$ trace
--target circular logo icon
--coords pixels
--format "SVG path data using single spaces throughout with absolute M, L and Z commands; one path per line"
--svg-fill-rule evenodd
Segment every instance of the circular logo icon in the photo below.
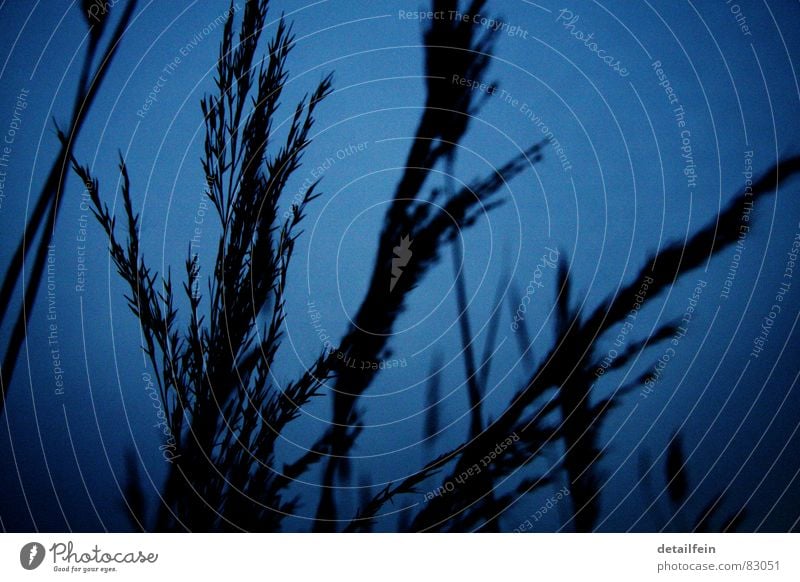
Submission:
M 44 546 L 42 544 L 35 542 L 31 542 L 24 545 L 20 552 L 20 562 L 23 568 L 27 570 L 33 570 L 40 566 L 44 559 L 46 554 Z

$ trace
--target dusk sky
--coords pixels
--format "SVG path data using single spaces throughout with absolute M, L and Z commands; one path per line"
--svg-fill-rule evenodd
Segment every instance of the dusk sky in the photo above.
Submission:
M 482 104 L 458 148 L 451 178 L 437 165 L 425 190 L 482 179 L 533 144 L 542 143 L 541 158 L 500 189 L 500 207 L 489 209 L 440 251 L 440 260 L 409 295 L 388 343 L 391 357 L 361 400 L 364 427 L 351 454 L 350 482 L 340 483 L 344 518 L 356 512 L 359 502 L 461 442 L 469 429 L 469 414 L 453 262 L 454 245 L 460 246 L 476 354 L 482 355 L 493 320 L 500 319 L 484 404 L 485 416 L 496 419 L 556 341 L 557 268 L 567 266 L 572 284 L 571 306 L 587 315 L 633 280 L 651 255 L 672 242 L 685 242 L 781 158 L 799 154 L 800 86 L 794 64 L 800 52 L 800 5 L 791 1 L 571 2 L 490 1 L 470 23 L 497 40 L 484 77 L 448 81 L 472 87 Z M 796 179 L 754 202 L 740 246 L 729 246 L 644 303 L 626 341 L 643 341 L 662 324 L 683 320 L 684 334 L 639 350 L 628 364 L 597 379 L 593 400 L 636 382 L 602 424 L 598 531 L 692 530 L 694 517 L 719 493 L 725 516 L 744 508 L 742 531 L 797 531 L 800 518 L 799 358 L 800 281 L 796 271 L 800 217 Z M 53 282 L 42 281 L 0 424 L 0 529 L 12 531 L 130 531 L 123 500 L 127 452 L 140 468 L 145 499 L 156 504 L 169 466 L 147 382 L 153 372 L 142 352 L 139 325 L 125 302 L 126 289 L 111 261 L 104 233 L 92 215 L 79 178 L 70 172 L 52 240 Z M 322 195 L 309 206 L 290 270 L 283 343 L 272 374 L 280 384 L 295 378 L 345 335 L 370 283 L 379 236 L 425 104 L 423 29 L 436 17 L 423 2 L 289 1 L 271 1 L 263 41 L 273 37 L 281 14 L 292 24 L 296 42 L 288 60 L 289 74 L 273 129 L 281 144 L 297 102 L 331 72 L 334 91 L 318 108 L 309 148 L 284 191 L 280 210 L 287 211 L 314 179 Z M 119 157 L 128 165 L 135 210 L 141 214 L 142 254 L 153 269 L 184 284 L 186 252 L 197 252 L 202 276 L 212 272 L 220 229 L 206 195 L 202 166 L 204 127 L 199 99 L 212 91 L 227 1 L 162 2 L 140 1 L 76 144 L 74 154 L 99 180 L 102 200 L 121 213 Z M 79 3 L 4 1 L 0 98 L 0 233 L 0 267 L 5 270 L 59 149 L 55 126 L 68 123 L 89 34 Z M 564 445 L 557 444 L 495 486 L 498 495 L 510 492 L 526 476 L 550 474 L 553 484 L 516 500 L 499 519 L 499 531 L 515 531 L 568 482 L 560 466 Z M 275 454 L 285 461 L 299 457 L 330 424 L 332 402 L 324 395 L 312 400 L 282 434 Z M 678 509 L 669 504 L 664 477 L 667 445 L 677 432 L 683 439 L 689 495 Z M 307 532 L 316 510 L 322 470 L 305 473 L 291 489 L 300 501 L 282 529 Z M 432 479 L 384 508 L 374 529 L 395 532 L 438 483 Z M 572 531 L 567 500 L 536 520 L 534 531 Z M 423 440 L 432 377 L 438 378 L 440 431 L 435 439 Z M 593 345 L 598 364 L 615 346 L 622 322 Z M 3 347 L 10 337 L 11 317 L 0 329 Z M 527 331 L 528 350 L 521 354 L 519 325 Z M 121 1 L 109 11 L 114 24 L 127 1 Z M 240 19 L 246 0 L 234 0 L 234 15 Z M 15 317 L 22 298 L 19 286 L 10 312 Z M 659 380 L 647 385 L 638 379 L 656 372 Z

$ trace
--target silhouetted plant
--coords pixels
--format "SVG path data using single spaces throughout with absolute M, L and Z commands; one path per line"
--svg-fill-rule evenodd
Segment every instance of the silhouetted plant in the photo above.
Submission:
M 688 471 L 689 466 L 684 451 L 683 438 L 677 432 L 671 439 L 665 451 L 664 470 L 664 482 L 667 495 L 657 494 L 651 489 L 645 499 L 646 509 L 652 521 L 652 515 L 660 515 L 660 522 L 651 529 L 658 531 L 690 531 L 702 533 L 717 532 L 735 532 L 740 526 L 746 515 L 746 511 L 744 507 L 726 517 L 721 517 L 724 498 L 724 494 L 720 493 L 713 495 L 711 500 L 686 524 L 680 522 L 680 515 L 693 493 L 690 489 Z M 650 474 L 654 465 L 643 459 L 642 466 L 642 480 L 649 480 Z M 660 505 L 664 500 L 670 515 L 666 518 L 661 510 L 651 511 Z
M 626 317 L 644 281 L 650 282 L 643 304 L 651 301 L 668 286 L 736 241 L 739 223 L 746 203 L 776 192 L 781 183 L 800 172 L 800 155 L 782 160 L 756 180 L 749 192 L 741 191 L 716 218 L 684 242 L 670 244 L 651 256 L 632 281 L 591 311 L 586 317 L 569 309 L 570 285 L 567 271 L 559 270 L 559 293 L 555 344 L 531 373 L 527 382 L 514 394 L 497 420 L 488 424 L 478 438 L 468 440 L 432 461 L 419 471 L 396 485 L 388 485 L 348 528 L 358 531 L 358 519 L 373 520 L 384 504 L 401 494 L 420 493 L 418 484 L 440 473 L 450 464 L 454 467 L 441 482 L 446 484 L 475 463 L 498 443 L 513 433 L 523 437 L 505 452 L 502 459 L 488 468 L 495 482 L 543 453 L 544 448 L 561 440 L 565 448 L 563 467 L 569 479 L 574 514 L 569 521 L 579 531 L 592 531 L 600 511 L 598 465 L 603 456 L 599 448 L 599 428 L 621 396 L 645 381 L 645 376 L 605 397 L 599 397 L 592 373 L 599 362 L 596 352 L 604 334 Z M 450 494 L 437 496 L 426 503 L 413 520 L 412 529 L 416 531 L 455 530 L 464 529 L 485 511 L 481 504 L 491 492 L 478 488 L 478 480 L 470 480 Z M 643 340 L 631 343 L 607 368 L 607 372 L 623 366 L 635 354 L 672 335 L 675 326 L 665 323 Z M 551 475 L 527 476 L 505 503 L 497 501 L 497 516 L 521 495 L 553 480 Z M 711 527 L 712 510 L 720 505 L 721 499 L 713 499 L 694 527 L 703 532 Z M 723 531 L 733 529 L 742 519 L 739 512 L 723 523 Z M 555 410 L 560 411 L 560 422 L 547 422 Z M 670 467 L 683 466 L 676 461 L 676 452 L 672 450 Z M 682 487 L 672 485 L 673 495 L 680 496 Z M 674 474 L 677 483 L 684 478 Z
M 22 304 L 18 311 L 0 370 L 0 413 L 4 411 L 6 397 L 26 334 L 27 322 L 26 314 L 30 314 L 40 287 L 52 234 L 55 230 L 58 213 L 64 198 L 64 189 L 70 161 L 75 144 L 111 65 L 123 36 L 131 23 L 137 0 L 129 0 L 121 14 L 104 51 L 99 52 L 101 39 L 111 13 L 111 6 L 99 0 L 83 0 L 82 13 L 89 28 L 89 39 L 83 62 L 69 122 L 65 134 L 59 129 L 61 146 L 24 228 L 23 236 L 14 253 L 0 289 L 0 326 L 4 322 L 22 274 L 26 258 L 30 255 L 38 236 L 39 241 L 22 290 Z M 94 64 L 99 53 L 101 58 Z
M 332 89 L 328 76 L 296 107 L 285 139 L 277 144 L 273 128 L 294 37 L 281 19 L 263 63 L 257 57 L 268 0 L 247 0 L 236 43 L 232 10 L 224 28 L 216 76 L 217 92 L 201 101 L 206 133 L 202 166 L 222 231 L 206 295 L 195 292 L 203 279 L 196 258 L 187 257 L 183 290 L 189 305 L 188 323 L 180 324 L 171 273 L 161 276 L 150 269 L 141 254 L 138 216 L 134 211 L 127 167 L 120 161 L 126 237 L 122 237 L 90 171 L 71 159 L 90 195 L 94 213 L 109 238 L 112 261 L 130 289 L 127 304 L 141 323 L 147 356 L 153 368 L 176 447 L 155 529 L 276 531 L 300 501 L 291 495 L 291 482 L 319 467 L 323 477 L 313 531 L 365 531 L 373 528 L 385 505 L 402 495 L 420 495 L 422 484 L 451 482 L 480 463 L 483 470 L 447 495 L 435 496 L 398 523 L 415 531 L 499 530 L 498 518 L 525 494 L 556 482 L 556 471 L 567 477 L 573 509 L 568 523 L 581 532 L 594 529 L 602 508 L 599 497 L 603 451 L 599 433 L 611 410 L 634 385 L 602 395 L 594 373 L 603 336 L 626 317 L 644 280 L 650 282 L 645 304 L 671 284 L 735 241 L 745 194 L 741 194 L 711 223 L 683 243 L 669 245 L 651 256 L 633 280 L 586 314 L 573 306 L 573 286 L 564 262 L 559 266 L 554 346 L 536 363 L 524 324 L 518 335 L 527 377 L 495 420 L 487 417 L 482 405 L 497 339 L 498 314 L 491 322 L 480 360 L 470 322 L 465 278 L 456 268 L 455 285 L 471 423 L 463 442 L 361 502 L 354 516 L 340 516 L 337 484 L 351 483 L 347 458 L 362 431 L 360 399 L 375 380 L 378 370 L 348 368 L 339 355 L 374 362 L 389 355 L 388 339 L 408 299 L 452 243 L 456 266 L 462 263 L 455 235 L 501 203 L 499 189 L 542 157 L 537 143 L 487 176 L 473 180 L 468 187 L 441 189 L 427 184 L 432 170 L 441 165 L 451 168 L 458 146 L 482 102 L 470 88 L 451 82 L 452 78 L 480 79 L 485 75 L 492 48 L 492 34 L 459 19 L 433 19 L 425 32 L 425 107 L 381 231 L 375 262 L 365 295 L 335 354 L 327 350 L 297 380 L 278 386 L 271 371 L 279 355 L 285 318 L 286 281 L 299 226 L 318 191 L 314 183 L 284 221 L 277 208 L 288 178 L 297 170 L 309 142 L 316 109 Z M 290 463 L 276 457 L 275 442 L 328 379 L 331 383 L 331 425 L 307 452 Z M 613 371 L 675 332 L 675 325 L 664 323 L 640 341 L 633 341 L 607 368 Z M 752 197 L 767 195 L 800 169 L 800 158 L 790 158 L 766 173 L 752 188 Z M 671 499 L 680 500 L 687 491 L 680 452 L 668 454 Z M 556 468 L 540 474 L 528 467 L 558 442 L 564 448 L 563 458 Z M 398 278 L 395 249 L 404 239 L 413 249 L 413 261 L 406 261 Z M 436 388 L 424 432 L 429 439 L 438 432 Z M 496 492 L 496 484 L 524 468 L 519 479 L 503 495 Z M 456 11 L 458 0 L 432 0 L 433 11 Z M 129 506 L 135 519 L 141 523 L 142 505 L 137 497 Z M 484 8 L 483 0 L 473 0 L 465 10 L 475 15 Z M 708 519 L 702 516 L 696 528 L 710 528 Z
M 224 27 L 216 78 L 218 94 L 202 99 L 206 131 L 204 165 L 209 198 L 219 218 L 221 233 L 207 297 L 199 292 L 201 276 L 197 259 L 190 252 L 185 265 L 186 279 L 183 290 L 191 308 L 187 329 L 180 330 L 171 273 L 162 278 L 148 267 L 140 251 L 139 219 L 133 208 L 130 180 L 124 160 L 120 162 L 127 242 L 120 238 L 115 218 L 101 200 L 98 182 L 76 161 L 73 166 L 88 190 L 95 215 L 109 238 L 111 255 L 118 272 L 130 287 L 129 306 L 141 323 L 147 356 L 153 367 L 176 450 L 164 491 L 164 503 L 156 528 L 200 530 L 224 529 L 274 530 L 295 502 L 281 498 L 289 478 L 273 470 L 274 443 L 284 427 L 298 416 L 298 408 L 316 395 L 330 367 L 322 360 L 297 381 L 281 387 L 272 386 L 271 369 L 280 344 L 285 313 L 285 283 L 294 247 L 307 205 L 317 196 L 314 183 L 284 221 L 277 215 L 278 201 L 289 176 L 295 172 L 307 147 L 316 109 L 331 89 L 330 77 L 323 79 L 309 97 L 296 106 L 284 143 L 274 144 L 273 121 L 287 77 L 285 66 L 294 38 L 283 21 L 279 23 L 266 60 L 259 66 L 256 55 L 265 21 L 267 1 L 247 1 L 237 42 L 234 42 L 232 9 Z M 257 322 L 267 316 L 263 330 Z

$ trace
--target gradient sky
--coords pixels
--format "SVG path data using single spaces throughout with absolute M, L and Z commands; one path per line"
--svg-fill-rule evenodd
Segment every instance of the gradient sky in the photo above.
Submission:
M 495 418 L 527 373 L 509 318 L 547 246 L 558 249 L 570 266 L 576 302 L 590 309 L 636 275 L 649 253 L 704 226 L 743 187 L 746 151 L 756 175 L 800 147 L 796 135 L 800 96 L 793 60 L 800 52 L 797 2 L 740 3 L 748 28 L 743 31 L 725 0 L 686 2 L 519 2 L 490 2 L 484 13 L 520 30 L 511 37 L 500 28 L 488 78 L 474 80 L 500 86 L 472 123 L 457 160 L 455 178 L 466 183 L 485 174 L 542 137 L 540 118 L 564 149 L 570 168 L 565 170 L 551 144 L 544 146 L 544 159 L 506 186 L 503 205 L 462 234 L 472 327 L 482 331 L 493 314 L 502 320 L 486 410 Z M 794 181 L 774 195 L 759 200 L 730 297 L 720 296 L 734 250 L 725 251 L 647 304 L 632 333 L 637 339 L 683 313 L 698 280 L 707 282 L 688 332 L 649 398 L 634 390 L 606 424 L 601 530 L 661 528 L 663 507 L 647 508 L 638 490 L 641 453 L 657 460 L 678 429 L 687 444 L 692 499 L 669 527 L 689 528 L 688 518 L 724 488 L 727 511 L 747 506 L 746 530 L 796 529 L 799 503 L 797 354 L 800 281 L 793 282 L 761 357 L 748 356 L 783 277 L 788 251 L 800 228 Z M 267 37 L 283 11 L 297 34 L 280 120 L 329 71 L 336 90 L 320 109 L 313 143 L 288 188 L 286 206 L 307 178 L 322 175 L 323 196 L 311 207 L 291 275 L 287 333 L 277 377 L 288 382 L 315 359 L 323 347 L 306 310 L 312 300 L 333 343 L 342 336 L 366 289 L 381 225 L 424 103 L 421 22 L 405 16 L 423 3 L 334 1 L 273 3 Z M 116 530 L 128 527 L 117 487 L 124 477 L 123 452 L 134 450 L 155 485 L 165 476 L 153 411 L 141 375 L 146 372 L 136 322 L 125 305 L 122 284 L 110 263 L 103 234 L 93 220 L 87 228 L 86 290 L 76 292 L 81 186 L 72 175 L 54 237 L 57 266 L 56 307 L 66 390 L 57 396 L 49 354 L 46 294 L 40 292 L 0 432 L 0 519 L 8 530 Z M 216 231 L 203 207 L 201 95 L 211 90 L 221 30 L 208 25 L 228 9 L 227 2 L 142 2 L 76 147 L 77 158 L 92 168 L 110 205 L 116 200 L 118 151 L 126 158 L 143 227 L 144 254 L 154 268 L 180 272 L 197 221 L 202 219 L 201 264 L 213 261 Z M 408 366 L 383 372 L 363 400 L 367 427 L 353 453 L 356 483 L 375 486 L 401 477 L 466 435 L 467 419 L 450 250 L 412 297 L 389 346 Z M 6 265 L 58 146 L 51 120 L 66 123 L 87 38 L 77 4 L 15 1 L 0 2 L 2 62 L 0 69 L 0 133 L 7 135 L 19 91 L 30 91 L 11 150 L 0 216 L 0 267 Z M 555 271 L 547 269 L 525 319 L 537 359 L 552 345 Z M 441 361 L 444 431 L 434 445 L 421 443 L 425 393 L 434 361 Z M 290 458 L 324 428 L 330 402 L 321 398 L 291 427 L 279 449 Z M 643 351 L 634 364 L 598 383 L 598 394 L 607 394 L 651 369 L 665 345 Z M 287 528 L 305 530 L 315 509 L 315 473 L 299 490 L 307 501 Z M 516 504 L 501 523 L 508 532 L 540 505 L 544 496 L 530 495 Z M 587 34 L 630 73 L 623 77 L 571 32 Z M 692 187 L 684 172 L 682 131 L 688 131 L 697 178 Z M 138 115 L 166 65 L 180 59 L 149 110 Z M 662 68 L 679 102 L 671 104 L 655 68 Z M 663 456 L 657 461 L 652 487 L 661 491 Z M 541 522 L 542 529 L 558 530 L 561 518 L 553 514 Z M 546 470 L 559 457 L 556 450 L 531 469 Z M 682 106 L 686 127 L 679 127 L 674 109 Z M 501 306 L 495 301 L 498 284 L 507 292 Z M 387 517 L 378 528 L 392 529 L 395 517 Z M 597 346 L 601 353 L 610 347 L 613 335 Z

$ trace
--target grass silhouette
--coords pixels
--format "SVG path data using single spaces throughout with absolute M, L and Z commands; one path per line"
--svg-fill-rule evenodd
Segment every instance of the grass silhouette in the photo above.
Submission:
M 55 228 L 59 210 L 65 197 L 65 184 L 75 143 L 80 134 L 115 57 L 120 43 L 132 20 L 138 0 L 128 0 L 103 50 L 101 46 L 102 37 L 112 11 L 108 9 L 99 14 L 96 10 L 97 2 L 86 1 L 82 2 L 82 12 L 89 30 L 89 40 L 83 61 L 70 119 L 65 132 L 58 129 L 61 147 L 42 186 L 30 216 L 25 225 L 22 238 L 15 250 L 0 287 L 0 326 L 6 320 L 17 286 L 22 279 L 22 304 L 18 310 L 0 370 L 0 415 L 4 411 L 6 397 L 27 331 L 27 314 L 32 311 L 43 277 L 49 245 Z M 37 236 L 39 241 L 33 256 L 33 263 L 26 282 L 22 277 L 26 256 L 32 253 Z
M 354 515 L 342 515 L 337 485 L 354 482 L 347 459 L 363 429 L 363 395 L 375 381 L 378 370 L 349 368 L 332 352 L 323 352 L 299 378 L 279 386 L 271 370 L 280 356 L 286 315 L 287 277 L 301 225 L 319 191 L 315 182 L 285 220 L 277 209 L 289 177 L 299 169 L 318 110 L 331 90 L 333 80 L 327 76 L 295 108 L 287 133 L 280 141 L 272 128 L 288 76 L 287 63 L 294 41 L 289 25 L 280 21 L 263 62 L 258 56 L 268 5 L 266 0 L 247 0 L 237 36 L 232 10 L 224 28 L 216 74 L 217 91 L 201 100 L 206 130 L 202 168 L 221 229 L 213 272 L 204 277 L 190 251 L 185 262 L 182 291 L 175 287 L 171 273 L 154 273 L 141 254 L 139 217 L 134 211 L 126 161 L 120 160 L 125 235 L 102 198 L 98 181 L 69 153 L 73 167 L 90 194 L 95 216 L 106 233 L 114 266 L 128 286 L 127 303 L 142 327 L 145 352 L 152 366 L 177 452 L 166 482 L 155 523 L 147 523 L 142 493 L 137 490 L 135 465 L 131 465 L 128 507 L 138 528 L 171 531 L 277 531 L 304 500 L 293 493 L 293 481 L 319 470 L 322 478 L 313 531 L 370 531 L 393 500 L 451 483 L 476 466 L 482 469 L 446 495 L 437 495 L 402 519 L 399 527 L 414 531 L 499 531 L 499 518 L 524 494 L 556 484 L 558 475 L 533 471 L 532 464 L 558 445 L 564 452 L 558 468 L 569 484 L 571 511 L 567 526 L 578 531 L 593 531 L 601 514 L 600 487 L 604 454 L 599 434 L 610 412 L 637 383 L 605 395 L 595 375 L 603 336 L 627 316 L 643 283 L 648 283 L 646 302 L 735 242 L 746 194 L 740 193 L 723 212 L 684 242 L 671 244 L 652 254 L 631 281 L 588 311 L 574 307 L 576 290 L 563 261 L 558 267 L 555 343 L 537 362 L 530 353 L 530 337 L 524 323 L 516 336 L 528 367 L 526 381 L 516 389 L 496 419 L 488 418 L 482 406 L 496 344 L 498 322 L 492 321 L 482 352 L 474 342 L 457 234 L 502 202 L 498 194 L 505 184 L 541 159 L 541 144 L 534 144 L 489 175 L 474 178 L 467 187 L 438 189 L 428 184 L 432 169 L 452 166 L 457 148 L 483 101 L 474 90 L 448 81 L 456 76 L 474 80 L 485 77 L 493 44 L 491 33 L 459 20 L 434 19 L 425 30 L 425 106 L 382 227 L 369 283 L 352 323 L 337 346 L 346 357 L 375 362 L 388 354 L 387 340 L 410 297 L 447 252 L 453 251 L 456 295 L 471 425 L 463 442 L 424 464 L 404 479 L 363 497 Z M 277 457 L 275 443 L 307 403 L 328 393 L 324 384 L 330 383 L 331 424 L 306 453 L 291 462 Z M 669 503 L 682 504 L 688 493 L 688 475 L 679 437 L 675 436 L 665 458 Z M 800 170 L 800 158 L 793 156 L 767 171 L 752 187 L 752 198 L 767 196 Z M 614 371 L 675 333 L 675 324 L 663 324 L 647 337 L 631 342 L 607 368 Z M 719 523 L 717 513 L 722 499 L 713 499 L 692 526 L 699 531 L 734 529 L 741 519 L 741 512 Z M 433 382 L 423 435 L 432 440 L 439 431 L 439 385 Z M 509 493 L 498 494 L 495 484 L 513 474 L 525 474 Z M 399 268 L 395 249 L 407 240 L 414 257 Z M 459 10 L 458 0 L 432 0 L 433 11 Z M 484 9 L 484 1 L 474 0 L 463 10 L 474 15 Z M 189 305 L 187 314 L 178 314 L 177 301 L 181 291 Z M 66 145 L 70 135 L 59 133 Z

